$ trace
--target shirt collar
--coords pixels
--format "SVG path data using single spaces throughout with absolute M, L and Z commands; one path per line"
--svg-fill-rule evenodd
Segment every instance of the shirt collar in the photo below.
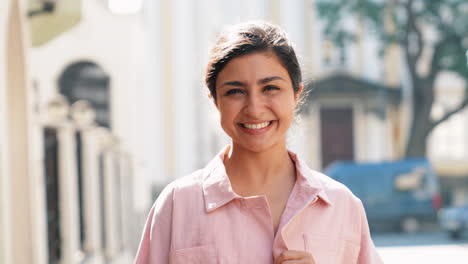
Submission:
M 296 183 L 299 187 L 299 191 L 305 196 L 304 200 L 308 198 L 316 196 L 329 205 L 333 205 L 327 194 L 323 181 L 319 181 L 319 177 L 324 177 L 316 172 L 310 169 L 305 162 L 301 159 L 292 151 L 288 151 L 291 158 L 294 162 L 296 167 Z
M 233 191 L 232 186 L 226 172 L 223 160 L 229 149 L 229 145 L 222 149 L 204 169 L 203 177 L 203 181 L 202 185 L 205 202 L 205 208 L 208 213 L 224 205 L 232 200 L 236 198 L 241 198 Z
M 243 198 L 233 191 L 231 183 L 227 175 L 223 161 L 229 150 L 230 146 L 228 145 L 221 150 L 208 164 L 204 169 L 202 186 L 205 203 L 205 208 L 207 212 L 211 212 L 224 205 L 236 198 Z M 332 204 L 324 189 L 323 183 L 319 181 L 313 171 L 309 169 L 305 163 L 300 159 L 299 159 L 295 153 L 288 151 L 291 158 L 295 163 L 297 175 L 296 183 L 299 188 L 299 193 L 304 201 L 313 196 L 317 196 L 327 204 L 331 205 Z

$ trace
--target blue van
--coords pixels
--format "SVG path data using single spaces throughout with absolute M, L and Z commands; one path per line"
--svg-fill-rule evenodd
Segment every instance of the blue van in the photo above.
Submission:
M 409 159 L 397 161 L 374 163 L 336 162 L 330 165 L 324 172 L 328 176 L 346 185 L 355 195 L 361 199 L 365 208 L 370 227 L 374 230 L 380 227 L 390 228 L 400 230 L 406 232 L 412 232 L 419 231 L 422 223 L 428 221 L 435 223 L 437 219 L 437 212 L 441 206 L 441 199 L 437 177 L 434 173 L 427 159 Z

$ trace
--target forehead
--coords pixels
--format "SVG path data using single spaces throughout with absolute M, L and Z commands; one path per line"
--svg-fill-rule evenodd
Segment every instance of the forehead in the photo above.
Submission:
M 254 53 L 237 57 L 229 61 L 219 74 L 217 80 L 216 85 L 218 86 L 221 82 L 233 80 L 249 82 L 254 81 L 268 77 L 277 76 L 281 77 L 286 80 L 289 80 L 289 75 L 287 70 L 281 63 L 278 57 L 273 52 L 262 52 L 258 53 Z

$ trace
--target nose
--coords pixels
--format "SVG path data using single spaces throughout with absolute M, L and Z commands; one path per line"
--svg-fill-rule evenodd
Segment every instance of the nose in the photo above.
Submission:
M 251 93 L 253 94 L 249 94 L 245 104 L 244 109 L 245 114 L 252 118 L 260 118 L 264 112 L 265 110 L 265 104 L 264 99 L 261 95 L 256 93 Z

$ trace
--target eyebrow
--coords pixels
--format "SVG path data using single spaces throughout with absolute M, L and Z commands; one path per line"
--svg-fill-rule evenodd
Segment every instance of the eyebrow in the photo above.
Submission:
M 257 81 L 257 84 L 265 84 L 275 80 L 281 80 L 285 81 L 284 79 L 278 76 L 273 76 L 269 77 L 263 78 Z M 232 86 L 236 86 L 245 87 L 246 85 L 246 83 L 239 81 L 229 81 L 227 82 L 226 82 L 221 85 L 222 87 L 227 85 Z
M 278 76 L 270 76 L 272 77 L 267 77 L 259 80 L 259 81 L 256 82 L 259 84 L 265 84 L 272 81 L 276 80 L 280 80 L 285 81 L 284 79 Z

